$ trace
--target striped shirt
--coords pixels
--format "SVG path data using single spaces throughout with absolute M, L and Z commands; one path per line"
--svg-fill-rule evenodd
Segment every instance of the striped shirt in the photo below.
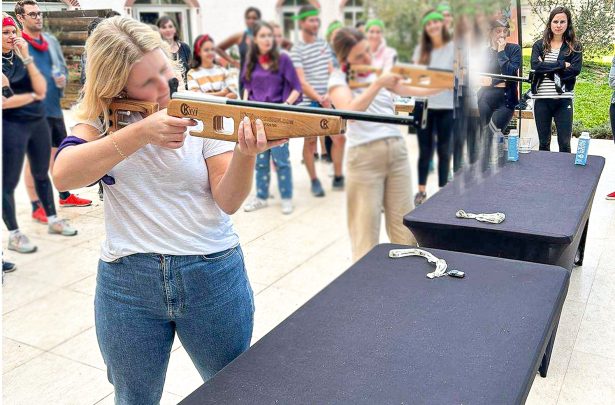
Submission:
M 305 79 L 314 89 L 318 94 L 323 95 L 327 92 L 327 88 L 329 79 L 329 65 L 332 61 L 332 57 L 330 49 L 328 45 L 324 40 L 319 38 L 315 42 L 307 44 L 301 41 L 294 45 L 291 52 L 291 56 L 294 67 L 303 69 L 304 73 Z M 309 105 L 312 101 L 309 97 L 305 96 L 301 105 Z
M 553 98 L 557 99 L 562 98 L 573 98 L 575 94 L 571 91 L 566 91 L 561 94 L 558 93 L 556 89 L 555 82 L 549 78 L 545 76 L 543 80 L 537 89 L 537 93 L 531 97 L 535 99 L 546 98 Z M 549 53 L 547 53 L 544 58 L 544 62 L 549 63 L 556 63 L 558 59 L 560 48 L 556 49 L 552 49 Z
M 192 91 L 199 90 L 204 93 L 217 92 L 229 87 L 227 81 L 228 71 L 220 66 L 215 65 L 210 68 L 197 67 L 199 68 L 189 70 L 187 75 L 188 89 Z

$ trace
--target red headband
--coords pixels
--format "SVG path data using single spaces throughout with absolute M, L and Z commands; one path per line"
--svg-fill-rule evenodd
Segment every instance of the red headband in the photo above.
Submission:
M 196 43 L 194 49 L 194 56 L 195 58 L 199 56 L 197 55 L 200 55 L 200 49 L 203 43 L 209 41 L 213 43 L 214 42 L 212 38 L 207 34 L 204 34 Z
M 4 17 L 2 21 L 2 25 L 3 27 L 8 26 L 13 26 L 17 28 L 17 26 L 13 18 L 9 16 L 10 17 Z

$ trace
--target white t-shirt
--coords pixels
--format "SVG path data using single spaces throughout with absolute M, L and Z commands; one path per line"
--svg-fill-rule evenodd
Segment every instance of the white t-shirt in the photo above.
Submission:
M 140 149 L 108 172 L 115 180 L 115 184 L 110 186 L 103 183 L 106 238 L 102 245 L 101 260 L 108 262 L 136 253 L 153 253 L 173 255 L 198 255 L 209 254 L 232 248 L 240 242 L 233 228 L 231 218 L 221 210 L 213 199 L 205 159 L 234 150 L 234 143 L 187 135 L 183 146 L 178 149 L 169 149 L 148 145 Z
M 346 138 L 348 147 L 352 147 L 385 138 L 398 136 L 401 137 L 401 133 L 397 125 L 349 120 L 347 124 Z M 395 115 L 394 102 L 392 93 L 385 89 L 381 89 L 371 103 L 365 112 L 378 115 Z M 346 74 L 339 69 L 334 69 L 330 77 L 328 85 L 329 91 L 335 87 L 340 86 L 348 86 L 346 79 Z M 371 83 L 377 77 L 373 74 L 365 78 L 357 78 L 357 82 L 363 80 Z M 353 97 L 360 95 L 366 88 L 352 89 Z

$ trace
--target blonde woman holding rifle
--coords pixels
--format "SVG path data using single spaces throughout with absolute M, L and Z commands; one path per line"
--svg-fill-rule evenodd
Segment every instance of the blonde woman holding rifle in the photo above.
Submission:
M 143 119 L 135 118 L 133 123 L 108 135 L 108 102 L 118 96 L 157 103 L 165 109 L 170 99 L 168 80 L 178 76 L 166 46 L 158 34 L 144 24 L 129 18 L 115 17 L 101 22 L 87 42 L 87 80 L 76 113 L 77 124 L 61 147 L 54 168 L 54 180 L 59 190 L 80 187 L 104 179 L 106 236 L 99 261 L 94 307 L 97 337 L 110 381 L 115 387 L 115 404 L 152 404 L 160 402 L 172 345 L 176 333 L 205 381 L 249 347 L 253 326 L 254 303 L 241 249 L 229 215 L 238 210 L 251 189 L 256 155 L 287 140 L 267 141 L 262 121 L 256 120 L 254 134 L 247 116 L 239 125 L 237 144 L 185 135 L 186 130 L 197 122 L 167 115 L 164 109 Z

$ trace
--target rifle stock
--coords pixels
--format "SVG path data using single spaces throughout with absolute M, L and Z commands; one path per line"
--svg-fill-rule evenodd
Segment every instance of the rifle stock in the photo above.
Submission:
M 432 68 L 422 65 L 418 65 L 399 63 L 392 67 L 391 72 L 399 75 L 403 77 L 402 84 L 407 86 L 431 88 L 453 89 L 454 85 L 454 75 L 453 71 L 443 70 Z M 373 73 L 377 75 L 382 75 L 382 69 L 377 68 L 367 65 L 351 65 L 349 72 L 349 87 L 353 89 L 367 87 L 372 83 L 359 81 L 356 78 Z

